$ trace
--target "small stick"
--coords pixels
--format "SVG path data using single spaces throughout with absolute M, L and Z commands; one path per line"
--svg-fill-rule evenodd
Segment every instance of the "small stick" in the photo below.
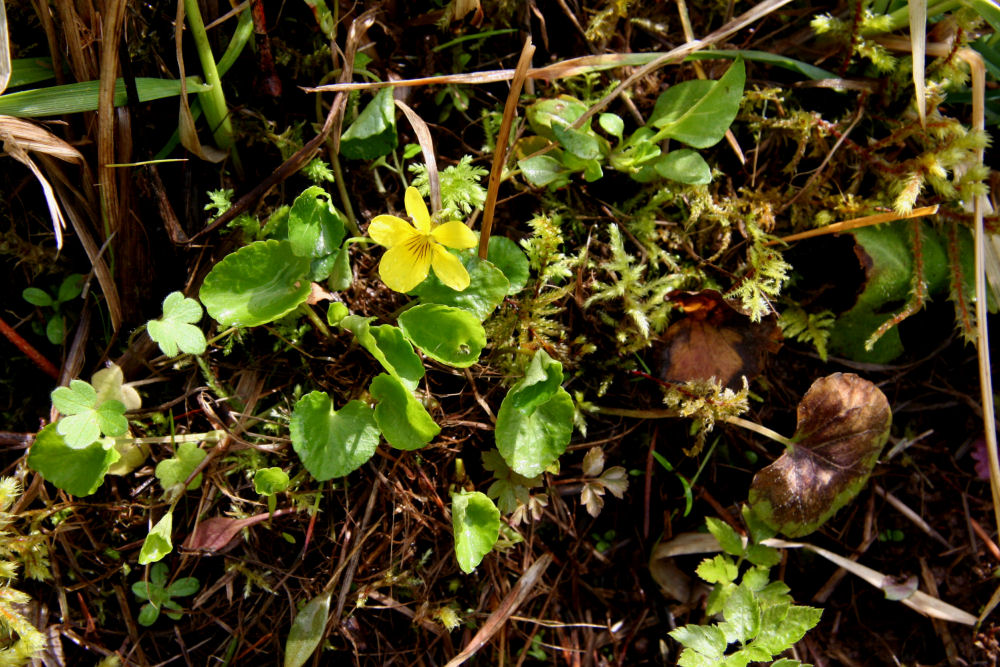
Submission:
M 936 214 L 939 209 L 938 205 L 917 208 L 906 214 L 899 214 L 894 212 L 871 215 L 831 224 L 821 228 L 794 234 L 767 242 L 763 245 L 773 245 L 780 242 L 784 243 L 819 236 L 838 233 L 858 228 L 899 220 L 916 218 Z
M 4 321 L 1 317 L 0 320 L 0 332 L 7 338 L 48 375 L 58 381 L 59 377 L 59 372 L 57 368 L 33 346 Z
M 487 258 L 488 243 L 492 227 L 495 207 L 501 176 L 507 157 L 508 141 L 520 94 L 535 48 L 528 37 L 525 42 L 517 65 L 505 106 L 500 128 L 497 134 L 493 162 L 489 179 L 487 195 L 484 208 L 479 247 L 479 257 L 483 260 Z

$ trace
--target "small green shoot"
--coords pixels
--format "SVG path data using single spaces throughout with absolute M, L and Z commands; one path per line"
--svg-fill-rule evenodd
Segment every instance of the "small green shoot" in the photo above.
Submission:
M 114 399 L 99 402 L 97 391 L 87 382 L 80 380 L 72 380 L 69 387 L 59 387 L 51 393 L 52 405 L 64 416 L 57 424 L 57 430 L 71 449 L 85 449 L 102 436 L 113 437 L 124 435 L 128 429 L 128 422 L 124 416 L 125 406 L 122 402 Z
M 200 587 L 200 581 L 194 577 L 187 577 L 178 579 L 167 585 L 167 567 L 165 563 L 157 562 L 151 569 L 148 580 L 135 582 L 132 586 L 132 590 L 137 599 L 145 602 L 138 616 L 138 622 L 142 625 L 147 627 L 153 625 L 163 609 L 165 615 L 174 620 L 180 620 L 182 616 L 182 608 L 173 598 L 190 596 L 197 592 Z
M 161 318 L 149 321 L 147 325 L 147 331 L 151 339 L 158 344 L 163 353 L 171 357 L 175 356 L 180 352 L 188 354 L 199 355 L 205 352 L 207 345 L 206 339 L 202 331 L 195 324 L 202 318 L 202 308 L 196 300 L 184 297 L 183 293 L 175 291 L 168 295 L 163 302 L 163 314 Z

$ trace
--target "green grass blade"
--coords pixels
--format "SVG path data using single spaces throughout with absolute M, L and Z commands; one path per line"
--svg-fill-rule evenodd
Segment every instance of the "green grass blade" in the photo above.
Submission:
M 13 88 L 33 84 L 55 78 L 53 72 L 51 58 L 25 58 L 12 60 L 10 79 L 8 83 L 8 88 Z
M 99 80 L 83 82 L 23 91 L 0 96 L 0 114 L 23 118 L 51 116 L 98 110 Z M 180 95 L 180 81 L 171 79 L 145 78 L 136 78 L 136 85 L 140 101 L 144 102 Z M 127 95 L 123 79 L 118 79 L 115 84 L 114 101 L 115 106 L 124 106 L 127 102 Z M 187 77 L 187 87 L 190 92 L 205 92 L 211 88 L 196 77 Z

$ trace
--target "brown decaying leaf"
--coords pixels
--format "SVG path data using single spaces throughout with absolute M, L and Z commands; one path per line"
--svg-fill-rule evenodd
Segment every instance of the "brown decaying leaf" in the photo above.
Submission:
M 700 292 L 672 292 L 667 298 L 677 303 L 686 315 L 668 328 L 662 340 L 663 347 L 660 360 L 660 378 L 669 382 L 706 381 L 714 377 L 722 386 L 737 390 L 743 387 L 742 376 L 750 380 L 762 372 L 767 354 L 775 352 L 780 346 L 781 334 L 773 315 L 758 323 L 751 322 L 750 318 L 729 304 L 717 290 L 705 290 Z
M 872 383 L 854 374 L 836 373 L 816 380 L 799 403 L 795 446 L 754 476 L 749 499 L 759 515 L 788 536 L 802 536 L 816 529 L 861 490 L 871 472 L 887 439 L 891 422 L 891 411 L 885 395 Z
M 194 532 L 189 535 L 182 545 L 184 549 L 211 554 L 220 553 L 234 540 L 242 529 L 281 515 L 295 511 L 287 509 L 277 511 L 272 514 L 264 513 L 241 519 L 221 516 L 205 519 L 198 524 Z

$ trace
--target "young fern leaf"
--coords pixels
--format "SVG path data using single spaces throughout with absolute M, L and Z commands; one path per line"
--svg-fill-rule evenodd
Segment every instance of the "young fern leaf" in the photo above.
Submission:
M 832 328 L 837 318 L 831 310 L 825 310 L 815 313 L 809 313 L 800 307 L 796 306 L 783 311 L 778 320 L 778 324 L 782 330 L 784 337 L 813 345 L 822 361 L 826 362 L 828 353 L 827 346 Z

